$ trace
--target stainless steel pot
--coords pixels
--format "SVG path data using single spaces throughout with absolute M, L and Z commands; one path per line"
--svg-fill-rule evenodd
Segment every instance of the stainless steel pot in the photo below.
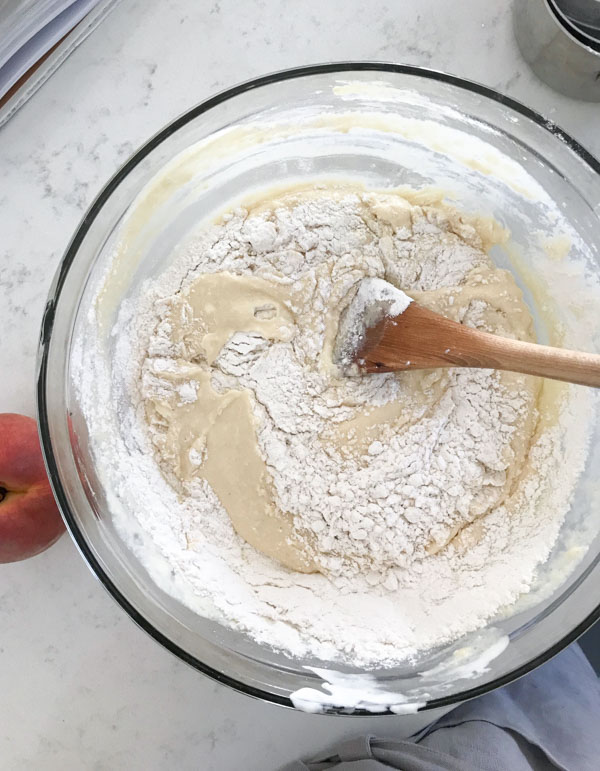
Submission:
M 600 2 L 596 0 L 581 0 L 569 12 L 569 2 L 553 0 L 515 0 L 513 20 L 516 39 L 522 55 L 540 79 L 556 90 L 570 97 L 591 101 L 600 101 L 600 31 L 595 28 L 596 10 L 600 13 Z M 588 12 L 582 24 L 582 4 Z

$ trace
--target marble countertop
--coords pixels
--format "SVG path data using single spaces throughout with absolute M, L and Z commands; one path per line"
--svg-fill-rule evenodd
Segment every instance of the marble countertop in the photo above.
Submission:
M 519 55 L 512 35 L 510 6 L 507 0 L 448 2 L 442 0 L 396 3 L 355 0 L 297 3 L 268 0 L 163 1 L 125 0 L 0 133 L 0 323 L 3 367 L 0 382 L 0 410 L 35 414 L 35 360 L 41 314 L 52 277 L 75 227 L 98 190 L 131 152 L 170 119 L 204 98 L 241 80 L 282 68 L 328 60 L 373 59 L 419 64 L 475 79 L 519 99 L 558 123 L 596 154 L 600 154 L 600 105 L 577 102 L 556 94 L 536 79 Z M 1 675 L 0 766 L 4 769 L 184 769 L 264 771 L 324 748 L 337 738 L 375 730 L 383 735 L 400 735 L 399 718 L 349 720 L 306 715 L 258 703 L 208 680 L 168 654 L 137 628 L 108 596 L 88 570 L 67 536 L 52 549 L 31 561 L 0 567 L 0 671 Z

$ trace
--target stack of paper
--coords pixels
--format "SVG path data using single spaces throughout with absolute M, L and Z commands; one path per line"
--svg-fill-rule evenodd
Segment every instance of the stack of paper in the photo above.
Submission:
M 0 125 L 6 121 L 57 68 L 74 49 L 100 22 L 119 0 L 0 0 Z

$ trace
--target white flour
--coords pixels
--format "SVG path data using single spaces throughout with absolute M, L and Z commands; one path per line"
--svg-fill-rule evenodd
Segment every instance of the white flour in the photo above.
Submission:
M 419 216 L 387 196 L 305 198 L 294 205 L 252 214 L 240 209 L 188 242 L 158 283 L 148 287 L 136 307 L 124 306 L 116 332 L 117 352 L 113 369 L 125 383 L 103 383 L 134 403 L 120 405 L 119 426 L 96 413 L 92 399 L 86 407 L 90 421 L 104 429 L 96 451 L 99 467 L 113 479 L 117 525 L 157 581 L 195 610 L 300 658 L 310 654 L 326 660 L 345 658 L 357 665 L 387 664 L 403 660 L 476 629 L 517 600 L 532 585 L 537 566 L 549 556 L 585 458 L 586 436 L 580 427 L 589 404 L 585 398 L 567 400 L 555 425 L 535 437 L 527 457 L 518 459 L 511 444 L 531 406 L 526 388 L 508 388 L 497 372 L 460 370 L 336 379 L 319 367 L 328 324 L 302 323 L 302 309 L 295 338 L 290 342 L 272 342 L 250 332 L 233 335 L 211 368 L 214 389 L 248 388 L 253 394 L 259 448 L 268 465 L 279 507 L 293 518 L 322 573 L 297 574 L 258 553 L 235 533 L 228 515 L 209 485 L 199 477 L 187 482 L 179 496 L 155 462 L 154 450 L 161 447 L 164 425 L 153 424 L 149 435 L 144 424 L 144 401 L 153 398 L 184 404 L 194 403 L 197 383 L 185 375 L 185 343 L 173 341 L 166 317 L 174 293 L 187 289 L 201 273 L 221 271 L 260 276 L 287 285 L 309 275 L 313 283 L 309 313 L 314 322 L 347 295 L 363 275 L 384 276 L 411 292 L 434 292 L 450 313 L 465 276 L 489 266 L 474 225 L 433 206 Z M 349 431 L 351 451 L 346 452 L 335 431 L 370 410 L 400 403 L 417 389 L 421 401 L 400 431 L 367 427 L 364 451 L 351 447 L 364 433 Z M 486 327 L 486 303 L 472 300 L 460 313 L 463 323 Z M 140 366 L 144 373 L 141 391 L 137 389 Z M 201 467 L 201 453 L 190 458 Z M 530 468 L 519 481 L 517 472 Z

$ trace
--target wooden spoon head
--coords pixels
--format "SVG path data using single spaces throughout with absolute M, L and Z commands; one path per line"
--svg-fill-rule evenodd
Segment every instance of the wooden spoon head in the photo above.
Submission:
M 400 315 L 383 318 L 376 324 L 365 331 L 363 340 L 356 352 L 354 362 L 361 371 L 371 373 L 434 368 L 467 365 L 457 347 L 457 332 L 462 329 L 461 325 L 421 306 L 413 301 Z

